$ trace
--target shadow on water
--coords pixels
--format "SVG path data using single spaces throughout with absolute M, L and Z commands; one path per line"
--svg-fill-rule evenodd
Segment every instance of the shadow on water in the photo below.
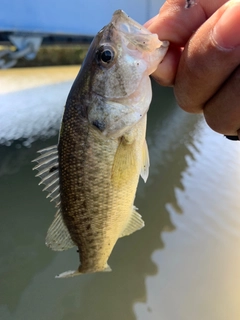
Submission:
M 11 311 L 15 310 L 22 292 L 29 283 L 33 275 L 44 267 L 51 255 L 51 253 L 43 246 L 46 228 L 45 224 L 46 216 L 51 216 L 51 207 L 47 208 L 41 214 L 37 215 L 38 209 L 44 201 L 44 198 L 39 197 L 39 189 L 37 182 L 31 169 L 34 165 L 30 162 L 36 155 L 36 151 L 42 147 L 43 142 L 37 141 L 31 149 L 23 147 L 19 148 L 19 144 L 15 144 L 10 147 L 1 146 L 0 151 L 0 175 L 1 179 L 0 188 L 0 192 L 1 196 L 0 201 L 1 214 L 0 233 L 1 252 L 0 259 L 0 281 L 1 285 L 0 296 L 0 304 L 6 304 Z M 56 139 L 51 139 L 49 142 L 56 143 Z
M 110 259 L 110 264 L 113 269 L 113 273 L 109 276 L 105 277 L 95 277 L 93 283 L 85 289 L 85 293 L 81 305 L 76 313 L 76 317 L 71 319 L 77 319 L 77 315 L 86 319 L 136 319 L 133 309 L 134 302 L 146 302 L 146 295 L 145 280 L 146 276 L 155 274 L 159 271 L 151 259 L 152 253 L 157 249 L 165 247 L 160 236 L 163 231 L 170 231 L 174 230 L 174 226 L 171 221 L 169 213 L 166 209 L 166 204 L 171 203 L 180 212 L 174 192 L 175 188 L 183 188 L 181 184 L 181 173 L 187 168 L 186 156 L 193 156 L 187 147 L 188 144 L 192 144 L 198 118 L 188 115 L 177 108 L 172 93 L 172 89 L 161 89 L 157 86 L 154 86 L 154 99 L 149 113 L 148 122 L 148 132 L 149 148 L 151 163 L 149 182 L 145 185 L 141 182 L 139 188 L 136 204 L 146 224 L 145 228 L 130 237 L 126 237 L 120 240 L 117 244 Z M 68 319 L 69 314 L 64 316 L 64 320 Z M 91 303 L 89 303 L 89 297 L 91 297 Z
M 119 241 L 113 251 L 109 263 L 113 270 L 113 273 L 89 275 L 73 279 L 59 280 L 52 279 L 53 275 L 63 271 L 63 265 L 69 268 L 75 268 L 78 262 L 76 254 L 72 251 L 56 254 L 44 246 L 45 233 L 53 217 L 54 209 L 44 197 L 37 185 L 37 180 L 31 170 L 30 162 L 35 156 L 35 151 L 49 145 L 54 144 L 56 140 L 34 142 L 30 149 L 23 148 L 18 150 L 13 146 L 8 149 L 0 149 L 2 154 L 0 166 L 1 178 L 0 189 L 2 205 L 0 242 L 1 250 L 0 266 L 1 274 L 1 289 L 0 298 L 1 304 L 6 306 L 12 315 L 20 315 L 16 319 L 30 319 L 29 314 L 34 314 L 36 320 L 43 319 L 83 320 L 108 319 L 121 319 L 132 320 L 136 319 L 133 307 L 136 302 L 146 302 L 146 293 L 145 280 L 146 276 L 155 274 L 160 271 L 151 259 L 152 251 L 165 247 L 161 237 L 161 232 L 174 230 L 174 226 L 166 209 L 166 204 L 170 203 L 181 212 L 175 197 L 175 188 L 182 188 L 181 182 L 181 174 L 187 167 L 186 156 L 191 156 L 188 145 L 193 143 L 198 117 L 189 116 L 177 108 L 171 89 L 160 88 L 154 84 L 154 98 L 149 112 L 147 137 L 151 161 L 150 177 L 147 184 L 140 183 L 136 200 L 136 204 L 145 221 L 146 227 L 140 231 Z M 18 167 L 19 171 L 13 169 L 19 162 L 19 156 L 23 164 Z M 28 296 L 28 306 L 22 306 Z M 37 292 L 37 303 L 32 292 Z M 12 168 L 9 173 L 7 161 Z M 60 263 L 56 268 L 56 258 Z

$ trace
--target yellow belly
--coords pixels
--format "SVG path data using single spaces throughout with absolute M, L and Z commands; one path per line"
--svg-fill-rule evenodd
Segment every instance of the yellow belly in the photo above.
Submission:
M 60 186 L 62 215 L 72 239 L 79 249 L 81 264 L 79 270 L 81 273 L 101 271 L 106 268 L 107 261 L 117 240 L 121 235 L 127 225 L 133 211 L 133 205 L 141 167 L 141 162 L 142 146 L 144 142 L 145 136 L 146 119 L 142 119 L 126 136 L 119 139 L 111 139 L 104 136 L 98 131 L 84 122 L 80 127 L 81 131 L 78 137 L 75 136 L 76 131 L 72 131 L 74 135 L 69 134 L 65 140 L 64 127 L 60 140 L 59 156 L 60 170 Z M 127 140 L 130 135 L 131 140 Z

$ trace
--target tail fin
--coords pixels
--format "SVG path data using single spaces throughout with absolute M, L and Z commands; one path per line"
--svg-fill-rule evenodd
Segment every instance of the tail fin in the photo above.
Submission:
M 77 269 L 76 271 L 70 270 L 71 271 L 67 271 L 55 276 L 55 278 L 66 278 L 73 277 L 78 275 L 82 275 L 81 274 Z
M 105 268 L 100 270 L 87 270 L 83 272 L 81 272 L 81 265 L 79 269 L 79 270 L 72 271 L 72 270 L 64 272 L 54 277 L 57 278 L 68 278 L 80 275 L 89 273 L 102 272 L 108 272 L 112 271 L 112 270 L 108 264 L 106 264 Z

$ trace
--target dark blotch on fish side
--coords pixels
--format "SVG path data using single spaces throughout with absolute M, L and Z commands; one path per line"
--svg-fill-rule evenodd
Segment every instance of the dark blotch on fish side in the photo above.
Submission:
M 99 129 L 101 132 L 105 130 L 105 123 L 103 123 L 97 120 L 94 120 L 92 123 L 95 127 Z
M 90 217 L 83 217 L 82 220 L 83 222 L 87 222 L 92 220 L 92 218 Z
M 91 226 L 89 223 L 87 226 L 87 230 L 88 230 L 92 227 Z

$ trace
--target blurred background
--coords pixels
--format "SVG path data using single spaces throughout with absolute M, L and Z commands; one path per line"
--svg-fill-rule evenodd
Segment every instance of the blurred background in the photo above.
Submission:
M 77 64 L 82 61 L 87 49 L 86 45 L 90 42 L 93 37 L 104 25 L 108 24 L 113 13 L 116 9 L 121 9 L 138 22 L 143 23 L 158 13 L 161 3 L 157 0 L 133 0 L 129 1 L 125 0 L 112 1 L 104 0 L 100 1 L 92 0 L 85 1 L 81 0 L 58 1 L 52 0 L 33 1 L 31 0 L 1 0 L 0 21 L 0 68 L 8 68 L 15 65 L 20 66 L 49 65 L 68 64 Z
M 240 320 L 240 166 L 240 143 L 230 141 L 208 128 L 201 115 L 190 115 L 181 110 L 177 105 L 171 88 L 162 88 L 153 82 L 153 99 L 148 115 L 147 139 L 151 163 L 149 179 L 146 184 L 140 181 L 135 202 L 146 224 L 142 230 L 119 240 L 110 258 L 109 263 L 113 271 L 105 274 L 92 274 L 70 279 L 54 279 L 55 275 L 78 266 L 78 256 L 75 249 L 57 253 L 45 247 L 45 235 L 55 213 L 54 205 L 47 200 L 32 169 L 37 150 L 57 143 L 59 127 L 66 98 L 92 38 L 96 32 L 109 22 L 115 9 L 123 9 L 132 17 L 142 23 L 158 12 L 161 2 L 151 1 L 85 2 L 72 0 L 66 1 L 3 1 L 0 15 L 1 47 L 2 51 L 0 77 L 0 320 L 197 320 Z M 16 54 L 30 48 L 27 56 L 16 59 Z M 11 37 L 19 38 L 13 41 Z

